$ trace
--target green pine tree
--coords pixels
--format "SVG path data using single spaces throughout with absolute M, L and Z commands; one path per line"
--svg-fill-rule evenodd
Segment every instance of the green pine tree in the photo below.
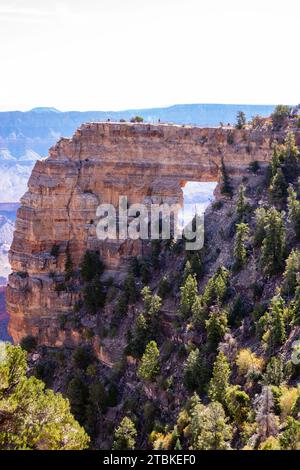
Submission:
M 197 282 L 195 276 L 190 274 L 189 274 L 186 279 L 186 280 L 183 285 L 180 289 L 181 293 L 180 304 L 180 310 L 181 314 L 185 317 L 188 317 L 192 310 L 192 307 L 196 299 L 198 292 Z
M 265 228 L 267 224 L 267 216 L 268 212 L 263 208 L 257 208 L 255 212 L 255 229 L 253 243 L 254 247 L 261 247 L 261 246 L 266 235 L 266 231 Z
M 214 364 L 213 369 L 213 374 L 209 385 L 208 394 L 209 398 L 213 401 L 217 401 L 224 405 L 225 405 L 226 401 L 226 392 L 229 385 L 229 379 L 231 372 L 229 363 L 226 357 L 223 352 L 219 352 Z
M 295 292 L 296 287 L 297 283 L 297 278 L 300 273 L 300 251 L 297 249 L 293 249 L 286 260 L 286 265 L 285 270 L 283 276 L 283 281 L 281 291 L 283 295 L 292 296 Z
M 155 341 L 150 341 L 147 345 L 144 353 L 141 360 L 141 363 L 138 370 L 138 376 L 141 380 L 148 381 L 153 381 L 158 374 L 160 369 L 159 360 L 160 355 L 159 350 Z
M 137 289 L 135 280 L 135 276 L 131 273 L 130 273 L 125 280 L 124 285 L 124 290 L 127 300 L 128 303 L 131 304 L 135 304 L 137 299 Z
M 45 384 L 41 381 L 34 377 L 27 378 L 27 354 L 18 346 L 13 346 L 9 344 L 1 343 L 0 358 L 0 449 L 5 450 L 81 450 L 87 448 L 90 440 L 85 432 L 71 414 L 69 401 L 63 398 L 61 394 L 45 388 Z
M 188 259 L 185 264 L 184 270 L 183 273 L 183 281 L 185 282 L 187 280 L 188 276 L 193 274 L 190 261 Z
M 193 317 L 192 318 L 193 324 L 197 326 L 202 326 L 204 323 L 206 316 L 206 310 L 203 305 L 201 296 L 197 295 L 195 299 L 191 309 Z
M 248 416 L 250 412 L 250 403 L 251 403 L 249 395 L 244 391 L 243 391 L 239 385 L 235 385 L 227 387 L 225 397 L 226 407 L 230 415 L 236 424 L 240 425 L 247 421 Z
M 273 356 L 270 360 L 267 365 L 266 370 L 263 376 L 263 383 L 266 385 L 281 386 L 284 380 L 284 376 L 283 365 L 282 357 L 280 355 L 279 357 Z
M 284 430 L 282 434 L 280 435 L 279 439 L 282 451 L 283 450 L 300 450 L 300 421 L 292 417 L 288 417 L 287 420 L 287 425 Z
M 141 313 L 137 318 L 133 330 L 133 335 L 129 329 L 130 334 L 130 338 L 129 343 L 127 347 L 127 353 L 131 354 L 135 357 L 141 357 L 149 340 L 151 336 L 152 331 L 151 327 L 150 320 L 146 319 L 145 315 Z
M 236 236 L 235 238 L 234 249 L 235 267 L 238 269 L 245 265 L 247 258 L 247 251 L 245 243 L 247 240 L 249 232 L 249 228 L 248 224 L 242 223 L 240 223 L 236 225 Z
M 221 188 L 221 193 L 230 197 L 231 199 L 233 195 L 233 189 L 231 183 L 230 178 L 228 174 L 227 170 L 225 166 L 223 158 L 222 157 L 221 166 L 222 183 Z
M 274 204 L 279 204 L 277 205 L 281 206 L 285 203 L 287 195 L 287 189 L 288 185 L 282 169 L 279 167 L 276 172 L 274 176 L 272 177 L 269 189 L 271 200 Z
M 205 322 L 208 342 L 211 350 L 215 350 L 220 342 L 223 338 L 228 329 L 227 326 L 228 321 L 227 314 L 225 310 L 221 310 L 217 307 L 212 309 L 209 318 Z
M 283 298 L 279 295 L 275 295 L 272 299 L 269 308 L 268 312 L 266 313 L 265 332 L 263 336 L 263 340 L 267 345 L 268 349 L 270 353 L 274 353 L 277 347 L 282 345 L 286 339 L 286 333 L 285 318 L 287 313 L 284 302 Z
M 236 119 L 236 128 L 239 129 L 243 129 L 245 127 L 246 123 L 246 114 L 242 111 L 238 111 Z
M 270 208 L 267 214 L 265 230 L 266 234 L 262 244 L 261 261 L 262 266 L 265 273 L 270 275 L 275 274 L 280 271 L 283 265 L 285 250 L 285 227 L 283 214 L 279 212 L 274 208 Z
M 217 402 L 213 402 L 206 406 L 199 404 L 195 406 L 192 413 L 192 417 L 190 425 L 191 439 L 192 443 L 191 448 L 193 450 L 226 450 L 230 449 L 230 442 L 232 438 L 232 428 L 227 419 L 223 408 L 221 404 Z
M 243 222 L 245 220 L 248 210 L 249 206 L 245 197 L 245 188 L 242 184 L 239 189 L 238 197 L 237 201 L 236 210 L 239 222 Z
M 95 252 L 93 251 L 87 250 L 83 258 L 81 265 L 81 274 L 84 282 L 88 283 L 92 281 L 92 280 L 101 276 L 104 270 L 104 265 L 100 258 L 99 252 Z
M 297 194 L 292 185 L 290 185 L 288 189 L 288 218 L 290 222 L 292 225 L 295 235 L 298 240 L 300 239 L 300 202 L 297 197 Z
M 158 296 L 162 299 L 163 299 L 169 295 L 167 294 L 170 294 L 172 290 L 172 287 L 169 280 L 168 276 L 163 276 L 160 280 L 158 288 Z
M 273 129 L 277 131 L 281 129 L 291 113 L 291 107 L 286 105 L 277 105 L 274 111 L 271 116 L 273 124 Z
M 224 299 L 226 295 L 228 289 L 229 279 L 229 272 L 224 266 L 220 266 L 215 273 L 210 279 L 205 287 L 202 299 L 203 304 L 206 308 L 208 314 L 209 307 L 215 304 L 221 306 Z
M 184 384 L 187 389 L 191 391 L 202 391 L 206 385 L 209 379 L 211 371 L 210 358 L 207 350 L 203 348 L 200 349 L 196 348 L 190 352 L 188 357 L 184 365 Z M 194 395 L 195 400 L 197 395 Z
M 293 324 L 298 325 L 300 324 L 300 276 L 297 276 L 297 280 L 295 289 L 295 293 L 291 306 L 293 314 Z
M 150 288 L 146 286 L 142 289 L 141 293 L 144 304 L 145 312 L 145 314 L 150 316 L 151 317 L 157 315 L 161 307 L 162 301 L 162 299 L 157 295 L 153 295 Z
M 177 438 L 174 448 L 174 450 L 179 451 L 183 450 L 182 449 L 181 442 L 180 444 L 180 440 L 181 439 Z
M 133 450 L 135 449 L 137 433 L 135 426 L 132 420 L 128 417 L 124 417 L 119 426 L 115 431 L 114 436 L 114 440 L 112 448 L 114 450 Z
M 286 170 L 287 176 L 293 179 L 295 174 L 295 170 L 297 170 L 297 167 L 300 153 L 296 143 L 295 134 L 292 132 L 290 130 L 287 134 L 283 148 L 283 152 L 285 168 Z

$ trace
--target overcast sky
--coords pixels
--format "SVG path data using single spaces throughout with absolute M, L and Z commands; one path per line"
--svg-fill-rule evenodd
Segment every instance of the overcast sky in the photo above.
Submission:
M 300 17 L 300 0 L 47 0 L 0 0 L 0 110 L 26 110 L 39 106 L 49 106 L 64 110 L 115 110 L 129 108 L 165 106 L 177 103 L 234 103 L 273 104 L 282 103 L 295 104 L 300 102 L 299 81 L 300 74 L 299 47 Z

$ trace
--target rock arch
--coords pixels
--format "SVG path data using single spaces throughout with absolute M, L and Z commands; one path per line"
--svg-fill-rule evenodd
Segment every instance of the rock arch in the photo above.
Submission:
M 47 344 L 59 344 L 62 340 L 59 333 L 56 320 L 60 314 L 69 312 L 78 297 L 78 292 L 55 292 L 53 274 L 64 275 L 66 246 L 71 250 L 74 267 L 78 267 L 86 249 L 99 249 L 110 269 L 119 270 L 121 261 L 139 252 L 139 243 L 99 242 L 96 236 L 94 221 L 96 208 L 100 202 L 118 204 L 119 195 L 127 195 L 130 203 L 150 201 L 182 202 L 182 187 L 186 181 L 219 181 L 222 158 L 231 175 L 236 176 L 244 174 L 250 162 L 256 160 L 264 164 L 270 160 L 272 136 L 269 132 L 220 128 L 206 128 L 161 124 L 105 123 L 86 123 L 69 139 L 63 138 L 50 150 L 48 158 L 36 163 L 29 181 L 28 192 L 23 196 L 17 218 L 14 238 L 10 253 L 12 271 L 7 290 L 7 306 L 10 317 L 10 332 L 14 340 L 18 341 L 28 333 L 38 335 L 41 341 Z M 60 253 L 58 257 L 51 256 L 51 249 L 56 244 L 60 246 Z

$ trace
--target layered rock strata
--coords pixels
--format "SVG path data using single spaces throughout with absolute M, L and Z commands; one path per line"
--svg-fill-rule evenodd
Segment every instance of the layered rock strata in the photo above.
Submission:
M 36 163 L 29 181 L 28 190 L 21 200 L 10 256 L 12 271 L 7 289 L 7 306 L 10 317 L 9 331 L 16 343 L 29 334 L 37 336 L 42 344 L 58 345 L 65 340 L 57 325 L 57 320 L 61 314 L 69 313 L 78 299 L 79 289 L 61 292 L 55 289 L 57 279 L 64 276 L 67 249 L 71 255 L 74 269 L 78 268 L 86 249 L 98 250 L 108 269 L 116 272 L 126 265 L 126 259 L 141 252 L 140 242 L 124 241 L 99 241 L 96 235 L 96 209 L 100 203 L 111 203 L 117 206 L 120 195 L 127 195 L 129 203 L 169 202 L 182 202 L 182 188 L 187 181 L 219 181 L 222 158 L 229 173 L 233 175 L 243 175 L 250 163 L 256 160 L 263 164 L 270 161 L 274 136 L 270 132 L 221 128 L 201 128 L 160 124 L 156 125 L 106 122 L 85 124 L 69 139 L 63 138 L 50 150 L 48 158 Z M 53 246 L 59 246 L 59 255 L 51 256 Z

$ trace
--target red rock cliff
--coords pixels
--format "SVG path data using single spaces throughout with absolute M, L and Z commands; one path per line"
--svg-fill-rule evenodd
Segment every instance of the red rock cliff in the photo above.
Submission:
M 272 134 L 263 131 L 235 130 L 216 128 L 208 129 L 182 126 L 121 123 L 93 123 L 83 125 L 71 139 L 61 139 L 49 152 L 47 160 L 37 162 L 30 178 L 28 192 L 23 196 L 17 216 L 16 228 L 10 254 L 12 270 L 7 291 L 7 305 L 10 316 L 9 330 L 16 343 L 27 334 L 36 335 L 40 341 L 49 344 L 59 344 L 63 339 L 57 327 L 57 319 L 60 314 L 70 312 L 78 296 L 75 288 L 73 292 L 56 292 L 54 276 L 63 275 L 68 245 L 75 268 L 78 266 L 86 249 L 99 249 L 108 267 L 116 271 L 121 268 L 121 261 L 137 253 L 139 249 L 139 243 L 119 242 L 101 242 L 97 239 L 94 220 L 97 206 L 101 203 L 118 203 L 118 195 L 127 195 L 130 203 L 148 201 L 181 202 L 181 187 L 188 181 L 218 181 L 222 157 L 230 173 L 242 174 L 251 161 L 268 162 L 271 156 Z M 56 258 L 49 253 L 56 243 L 61 248 Z

